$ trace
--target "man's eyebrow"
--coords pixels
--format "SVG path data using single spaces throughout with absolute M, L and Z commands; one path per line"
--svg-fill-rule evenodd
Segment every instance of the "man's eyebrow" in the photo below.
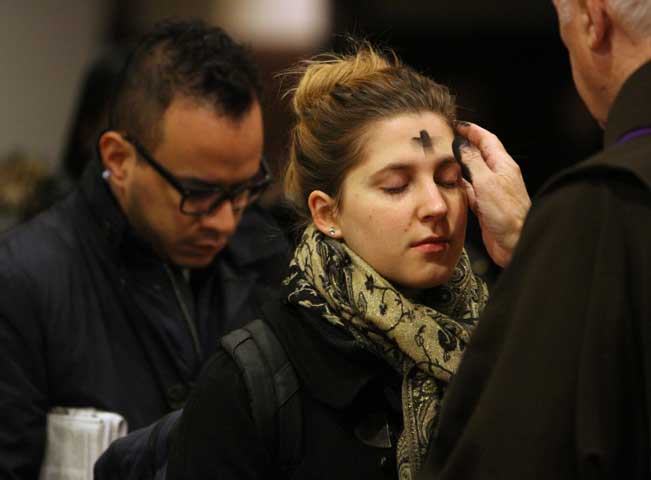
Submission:
M 257 175 L 257 173 L 252 176 L 241 181 L 229 183 L 217 182 L 209 182 L 199 178 L 190 176 L 186 177 L 177 177 L 180 182 L 185 186 L 190 188 L 207 189 L 226 189 L 230 187 L 234 187 L 249 183 L 249 182 L 254 181 Z

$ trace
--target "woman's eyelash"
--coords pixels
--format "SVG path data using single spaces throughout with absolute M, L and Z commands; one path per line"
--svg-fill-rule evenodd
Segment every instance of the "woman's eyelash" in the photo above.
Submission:
M 391 195 L 398 195 L 404 193 L 407 189 L 409 185 L 407 182 L 406 184 L 396 187 L 383 187 L 381 188 L 384 193 Z M 450 181 L 440 180 L 435 180 L 435 183 L 439 186 L 443 188 L 450 189 L 457 188 L 460 184 L 460 177 Z
M 436 181 L 436 184 L 442 187 L 447 188 L 454 188 L 458 187 L 460 183 L 458 179 L 457 180 L 451 181 Z
M 388 194 L 392 195 L 396 195 L 402 193 L 406 190 L 407 186 L 407 184 L 404 185 L 399 187 L 382 188 L 383 191 Z

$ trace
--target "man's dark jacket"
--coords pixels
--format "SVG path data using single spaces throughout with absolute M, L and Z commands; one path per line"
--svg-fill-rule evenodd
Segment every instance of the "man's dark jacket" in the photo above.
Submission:
M 266 287 L 278 284 L 286 267 L 286 244 L 280 233 L 259 207 L 248 208 L 235 234 L 210 267 L 193 273 L 189 282 L 174 266 L 166 265 L 135 237 L 106 183 L 102 180 L 98 163 L 88 168 L 79 188 L 41 216 L 3 236 L 0 246 L 0 478 L 36 478 L 42 458 L 45 440 L 46 413 L 53 406 L 93 407 L 123 414 L 131 430 L 150 424 L 166 413 L 182 406 L 204 361 L 217 349 L 219 336 L 256 318 Z
M 551 180 L 534 203 L 512 261 L 499 280 L 444 401 L 438 430 L 429 454 L 429 479 L 647 479 L 651 476 L 649 443 L 651 428 L 651 162 L 651 64 L 646 64 L 626 81 L 611 110 L 606 127 L 604 151 Z

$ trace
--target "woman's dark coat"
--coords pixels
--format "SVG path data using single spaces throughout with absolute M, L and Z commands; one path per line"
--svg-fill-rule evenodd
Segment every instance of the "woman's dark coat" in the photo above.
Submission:
M 265 445 L 259 440 L 251 415 L 247 392 L 239 371 L 232 358 L 220 350 L 207 365 L 184 411 L 181 423 L 175 432 L 167 479 L 218 478 L 222 480 L 270 479 L 277 478 L 306 479 L 338 479 L 397 478 L 395 440 L 401 428 L 400 376 L 382 360 L 356 346 L 348 334 L 304 309 L 275 300 L 263 306 L 264 318 L 276 333 L 297 373 L 303 411 L 303 453 L 300 463 L 285 476 L 274 462 Z

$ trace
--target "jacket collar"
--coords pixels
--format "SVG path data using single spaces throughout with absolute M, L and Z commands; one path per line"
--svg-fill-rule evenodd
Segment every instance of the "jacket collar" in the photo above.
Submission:
M 617 96 L 609 114 L 605 130 L 604 142 L 606 147 L 610 147 L 628 133 L 640 128 L 651 128 L 651 108 L 647 108 L 651 103 L 651 62 L 646 62 L 626 80 Z
M 101 163 L 95 159 L 89 162 L 82 176 L 79 187 L 88 204 L 90 211 L 92 217 L 99 229 L 99 235 L 106 241 L 108 246 L 113 249 L 118 249 L 122 244 L 126 236 L 130 230 L 130 227 L 127 219 L 105 180 L 102 177 Z
M 371 353 L 361 349 L 347 333 L 328 323 L 305 308 L 274 299 L 263 306 L 265 318 L 272 327 L 284 346 L 302 384 L 313 397 L 335 409 L 342 409 L 351 405 L 364 389 L 375 381 L 388 377 L 400 382 L 399 376 L 383 361 Z

